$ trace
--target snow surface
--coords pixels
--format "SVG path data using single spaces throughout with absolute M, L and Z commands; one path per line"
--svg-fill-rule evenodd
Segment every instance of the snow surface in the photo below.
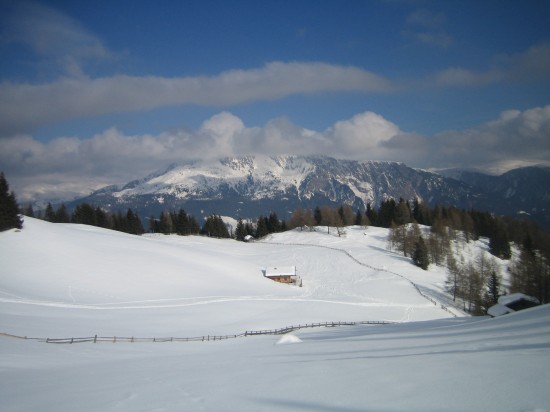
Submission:
M 3 411 L 179 411 L 184 410 L 417 411 L 550 411 L 550 309 L 547 305 L 493 319 L 465 317 L 457 309 L 443 310 L 440 305 L 452 306 L 443 290 L 445 270 L 435 267 L 426 273 L 410 264 L 410 260 L 386 250 L 387 229 L 347 227 L 345 236 L 340 238 L 321 229 L 315 232 L 297 230 L 273 235 L 264 241 L 248 243 L 199 237 L 151 235 L 138 237 L 82 225 L 52 224 L 25 217 L 24 230 L 0 232 L 0 332 L 22 336 L 45 338 L 98 336 L 183 337 L 222 335 L 326 321 L 392 321 L 398 324 L 299 329 L 286 336 L 251 336 L 213 342 L 111 343 L 50 344 L 0 335 L 0 398 Z M 303 288 L 279 284 L 262 277 L 265 266 L 296 266 Z M 437 303 L 423 297 L 411 282 Z

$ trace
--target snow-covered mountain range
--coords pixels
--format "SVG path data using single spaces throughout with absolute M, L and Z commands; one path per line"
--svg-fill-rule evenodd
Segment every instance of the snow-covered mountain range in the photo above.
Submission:
M 168 168 L 122 186 L 109 186 L 75 202 L 87 202 L 113 210 L 128 208 L 136 209 L 143 215 L 157 215 L 160 211 L 183 208 L 188 212 L 197 216 L 213 213 L 236 217 L 251 218 L 274 211 L 281 217 L 285 217 L 298 207 L 309 208 L 324 205 L 338 206 L 342 204 L 349 204 L 355 209 L 364 209 L 369 201 L 374 207 L 387 198 L 420 199 L 431 204 L 443 204 L 466 208 L 481 206 L 483 210 L 494 210 L 491 203 L 510 196 L 509 183 L 504 182 L 501 193 L 494 192 L 499 186 L 492 181 L 489 185 L 482 185 L 465 173 L 461 178 L 453 178 L 423 170 L 411 168 L 401 163 L 387 162 L 340 160 L 322 156 L 244 156 L 211 161 L 195 161 L 172 165 Z M 539 207 L 536 198 L 540 193 L 530 197 L 531 205 L 525 205 L 515 210 L 513 202 L 508 202 L 508 209 L 500 208 L 499 213 L 513 214 Z M 550 169 L 537 168 L 542 180 L 550 175 Z M 550 197 L 550 190 L 546 186 L 542 194 Z

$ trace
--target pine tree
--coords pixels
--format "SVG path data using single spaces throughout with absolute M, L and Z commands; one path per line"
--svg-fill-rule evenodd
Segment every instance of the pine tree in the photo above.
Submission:
M 72 215 L 71 222 L 74 223 L 97 226 L 96 217 L 94 208 L 90 205 L 86 203 L 81 204 L 77 205 Z
M 57 223 L 68 223 L 70 222 L 70 218 L 65 205 L 63 202 L 59 207 L 55 213 L 54 222 Z
M 485 296 L 485 303 L 486 309 L 498 303 L 498 299 L 500 295 L 500 280 L 495 270 L 493 270 L 490 275 L 487 282 L 487 290 Z
M 500 258 L 505 259 L 511 259 L 511 250 L 508 235 L 503 223 L 499 220 L 496 220 L 494 224 L 494 228 L 490 236 L 490 241 L 489 245 L 491 254 Z
M 35 216 L 35 215 L 32 204 L 28 204 L 23 210 L 23 215 L 34 218 Z
M 257 224 L 255 235 L 256 238 L 261 238 L 268 235 L 269 233 L 267 225 L 266 220 L 267 219 L 262 216 L 261 215 L 258 219 Z
M 0 231 L 4 231 L 12 228 L 21 229 L 23 222 L 19 214 L 19 207 L 16 200 L 15 194 L 9 190 L 9 185 L 5 177 L 3 171 L 0 174 Z
M 395 219 L 396 203 L 394 199 L 388 199 L 390 200 L 383 201 L 380 206 L 377 216 L 377 224 L 378 226 L 387 228 L 391 227 L 393 221 L 395 224 Z
M 271 212 L 273 213 L 270 213 L 269 217 L 266 223 L 267 223 L 268 231 L 269 233 L 273 233 L 280 232 L 281 230 L 281 223 L 278 218 L 275 212 Z
M 49 222 L 55 222 L 55 213 L 52 204 L 48 202 L 45 212 L 45 214 L 44 219 Z
M 203 227 L 203 233 L 210 237 L 227 238 L 231 237 L 228 230 L 227 227 L 223 221 L 220 216 L 215 215 L 211 215 L 207 217 L 207 218 Z
M 366 212 L 365 213 L 371 225 L 375 226 L 378 225 L 377 219 L 377 215 L 376 211 L 372 208 L 370 202 L 367 204 Z
M 322 220 L 322 216 L 321 209 L 317 206 L 314 211 L 314 217 L 315 223 L 317 226 L 321 225 Z
M 417 241 L 415 247 L 413 254 L 413 261 L 415 265 L 423 269 L 423 270 L 427 270 L 429 265 L 429 261 L 428 250 L 422 236 L 419 236 Z
M 239 219 L 235 230 L 235 236 L 236 240 L 243 241 L 245 240 L 246 234 L 247 236 L 245 226 L 242 219 Z
M 111 228 L 112 225 L 110 221 L 109 215 L 98 206 L 94 211 L 95 218 L 96 224 L 98 227 L 107 228 Z
M 144 229 L 140 219 L 139 216 L 130 209 L 128 209 L 127 212 L 126 216 L 127 228 L 127 233 L 133 234 L 140 235 L 144 233 Z
M 166 212 L 161 212 L 159 222 L 158 228 L 160 233 L 167 234 L 173 233 L 173 223 L 170 214 Z

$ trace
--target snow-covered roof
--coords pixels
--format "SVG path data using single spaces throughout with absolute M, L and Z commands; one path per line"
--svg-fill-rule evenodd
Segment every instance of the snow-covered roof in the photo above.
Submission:
M 294 266 L 281 266 L 277 267 L 267 267 L 265 272 L 265 276 L 270 277 L 291 276 L 295 276 L 296 274 L 296 267 Z
M 506 306 L 511 304 L 520 300 L 523 300 L 532 302 L 536 304 L 540 304 L 536 298 L 526 295 L 522 293 L 512 293 L 512 294 L 500 296 L 498 300 L 498 303 Z
M 514 312 L 515 311 L 511 309 L 504 305 L 500 304 L 497 304 L 490 307 L 487 312 L 490 316 L 495 317 L 503 315 Z
M 539 303 L 538 299 L 521 293 L 515 293 L 499 297 L 497 304 L 489 308 L 487 312 L 489 315 L 494 317 L 499 316 L 538 305 Z

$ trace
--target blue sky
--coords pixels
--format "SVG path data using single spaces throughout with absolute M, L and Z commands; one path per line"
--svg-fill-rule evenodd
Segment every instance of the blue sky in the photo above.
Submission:
M 0 163 L 14 189 L 29 199 L 36 195 L 67 197 L 113 183 L 123 183 L 180 159 L 245 154 L 324 154 L 360 160 L 394 160 L 425 168 L 472 167 L 495 172 L 529 164 L 550 163 L 550 7 L 547 1 L 430 1 L 416 0 L 342 1 L 14 1 L 0 0 Z

